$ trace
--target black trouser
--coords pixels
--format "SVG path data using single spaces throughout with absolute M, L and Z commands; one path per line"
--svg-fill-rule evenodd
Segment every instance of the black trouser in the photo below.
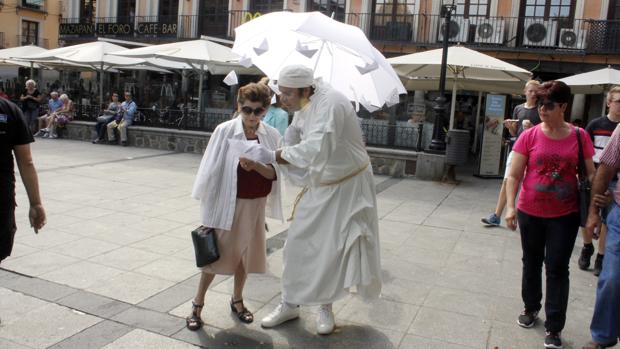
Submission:
M 551 332 L 560 332 L 565 326 L 569 289 L 569 263 L 579 228 L 579 212 L 555 218 L 543 218 L 529 215 L 519 210 L 517 216 L 520 229 L 523 254 L 522 297 L 525 307 L 529 311 L 537 311 L 541 309 L 542 289 L 542 265 L 544 261 L 546 271 L 545 328 Z
M 0 207 L 0 262 L 11 254 L 16 230 L 15 214 L 15 206 L 11 207 Z

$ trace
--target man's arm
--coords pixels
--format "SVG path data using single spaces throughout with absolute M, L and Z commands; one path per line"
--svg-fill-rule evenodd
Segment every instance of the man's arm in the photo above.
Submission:
M 36 230 L 40 229 L 45 225 L 46 219 L 45 212 L 41 203 L 38 181 L 38 177 L 35 169 L 30 150 L 30 144 L 26 144 L 24 145 L 18 145 L 14 146 L 14 151 L 16 160 L 22 180 L 27 192 L 30 204 L 30 208 L 29 215 L 31 224 Z
M 281 153 L 282 153 L 282 149 L 279 149 L 275 151 L 276 156 L 276 162 L 279 164 L 289 164 L 289 162 L 282 158 Z
M 607 189 L 611 180 L 616 173 L 617 169 L 608 165 L 601 163 L 596 171 L 592 185 L 591 192 L 591 199 L 586 227 L 586 234 L 593 237 L 594 230 L 600 221 L 599 208 L 595 203 L 594 197 L 597 195 L 603 195 Z

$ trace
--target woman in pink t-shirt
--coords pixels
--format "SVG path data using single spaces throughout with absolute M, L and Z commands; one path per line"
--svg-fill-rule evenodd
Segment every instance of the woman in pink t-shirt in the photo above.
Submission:
M 569 287 L 569 262 L 580 224 L 577 184 L 578 154 L 578 132 L 582 144 L 588 177 L 592 178 L 594 174 L 593 156 L 594 149 L 590 138 L 584 130 L 575 127 L 564 121 L 564 115 L 571 97 L 570 88 L 562 82 L 550 81 L 541 85 L 537 92 L 539 113 L 542 123 L 524 132 L 518 139 L 513 148 L 514 154 L 509 173 L 507 185 L 507 226 L 514 231 L 519 224 L 523 254 L 522 295 L 524 309 L 518 318 L 518 324 L 523 327 L 532 327 L 536 322 L 542 299 L 542 266 L 544 261 L 546 272 L 545 326 L 546 330 L 545 348 L 562 348 L 560 333 L 565 326 Z M 518 184 L 523 180 L 516 210 L 515 203 Z

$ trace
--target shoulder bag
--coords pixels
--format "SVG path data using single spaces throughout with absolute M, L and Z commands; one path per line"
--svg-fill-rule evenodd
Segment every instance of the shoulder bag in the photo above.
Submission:
M 575 128 L 576 133 L 578 142 L 578 186 L 579 200 L 580 226 L 585 227 L 587 221 L 589 209 L 590 200 L 591 196 L 591 184 L 588 178 L 586 169 L 580 132 L 579 128 Z
M 215 231 L 215 229 L 203 226 L 199 226 L 198 228 L 194 229 L 191 233 L 195 254 L 197 267 L 203 267 L 216 261 L 220 258 Z

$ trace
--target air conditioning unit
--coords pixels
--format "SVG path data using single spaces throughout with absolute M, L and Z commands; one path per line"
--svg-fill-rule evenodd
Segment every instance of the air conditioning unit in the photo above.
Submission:
M 575 29 L 565 28 L 560 30 L 559 47 L 563 48 L 570 49 L 580 50 L 585 48 L 586 41 L 586 30 L 582 29 Z
M 448 42 L 467 42 L 469 30 L 469 19 L 465 19 L 464 17 L 452 17 L 450 23 L 450 27 L 448 35 Z M 439 32 L 438 30 L 437 40 L 439 43 L 443 42 L 444 34 L 446 31 L 446 23 L 442 20 L 439 26 Z
M 545 20 L 541 18 L 527 18 L 524 20 L 523 43 L 524 46 L 541 46 L 550 47 L 555 46 L 557 31 L 557 21 L 553 20 Z
M 469 20 L 476 25 L 475 36 L 474 41 L 477 43 L 498 44 L 502 44 L 504 42 L 505 24 L 505 20 L 500 18 L 477 18 Z

